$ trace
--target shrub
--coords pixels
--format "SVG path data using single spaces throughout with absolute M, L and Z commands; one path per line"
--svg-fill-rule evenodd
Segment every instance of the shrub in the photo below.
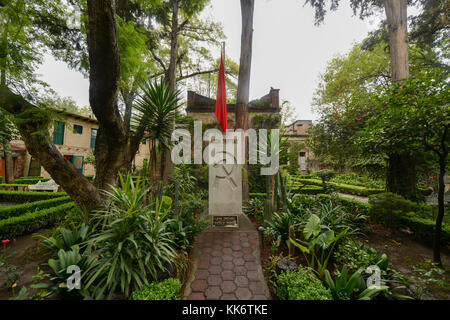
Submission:
M 13 202 L 17 203 L 32 202 L 41 200 L 45 200 L 53 198 L 56 198 L 68 195 L 64 192 L 51 192 L 29 191 L 6 191 L 0 190 L 0 202 Z
M 303 187 L 299 187 L 297 191 L 296 192 L 300 194 L 316 195 L 317 194 L 322 193 L 324 192 L 324 188 L 319 186 L 311 185 L 307 185 Z
M 180 291 L 182 286 L 181 282 L 177 279 L 169 278 L 161 282 L 153 282 L 145 286 L 140 290 L 133 292 L 132 296 L 132 300 L 178 300 Z
M 356 200 L 343 197 L 336 196 L 332 196 L 325 194 L 320 194 L 316 196 L 320 199 L 329 199 L 335 204 L 342 206 L 349 212 L 356 216 L 356 215 L 360 215 L 369 216 L 371 207 L 369 204 Z
M 320 170 L 320 171 L 314 173 L 322 180 L 322 183 L 324 183 L 328 181 L 332 178 L 334 177 L 335 173 L 333 170 L 325 169 L 324 170 Z
M 0 207 L 0 220 L 18 216 L 22 215 L 26 213 L 49 208 L 57 206 L 64 203 L 70 202 L 72 199 L 68 196 L 63 196 L 63 197 L 33 202 L 7 207 Z
M 37 231 L 45 227 L 49 227 L 55 223 L 61 221 L 69 210 L 73 209 L 76 205 L 72 202 L 35 212 L 27 213 L 17 217 L 13 217 L 6 219 L 0 221 L 0 238 L 12 238 Z
M 278 277 L 277 282 L 277 295 L 280 300 L 332 300 L 331 292 L 325 288 L 321 281 L 317 279 L 313 273 L 307 269 L 299 267 L 298 271 L 289 271 L 281 273 Z
M 21 184 L 25 184 L 29 185 L 39 183 L 37 182 L 41 181 L 43 182 L 51 180 L 49 178 L 35 177 L 22 177 L 24 178 L 19 178 L 14 181 Z
M 370 215 L 373 220 L 385 223 L 386 225 L 391 227 L 398 226 L 399 221 L 399 217 L 403 214 L 412 211 L 415 207 L 414 203 L 410 201 L 405 199 L 401 196 L 393 193 L 388 192 L 369 197 L 369 202 L 371 206 Z
M 112 187 L 110 192 L 105 192 L 110 201 L 101 210 L 93 212 L 93 221 L 98 222 L 101 228 L 90 240 L 91 244 L 97 246 L 98 264 L 87 273 L 87 289 L 91 291 L 94 298 L 110 298 L 118 289 L 128 297 L 133 290 L 140 289 L 151 280 L 158 280 L 158 271 L 166 271 L 173 263 L 175 259 L 175 245 L 172 240 L 173 235 L 168 231 L 171 198 L 165 197 L 155 200 L 156 204 L 151 203 L 148 199 L 148 189 L 133 184 L 131 175 L 127 176 L 125 181 L 119 174 L 120 182 L 119 187 Z

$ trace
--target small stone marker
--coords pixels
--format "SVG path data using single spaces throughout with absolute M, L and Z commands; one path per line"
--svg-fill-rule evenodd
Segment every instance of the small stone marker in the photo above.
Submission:
M 297 269 L 298 265 L 293 261 L 285 259 L 278 262 L 277 265 L 278 273 L 280 273 L 284 271 L 293 271 Z
M 217 227 L 236 228 L 239 226 L 238 221 L 238 216 L 214 216 L 212 217 L 213 221 L 213 226 Z

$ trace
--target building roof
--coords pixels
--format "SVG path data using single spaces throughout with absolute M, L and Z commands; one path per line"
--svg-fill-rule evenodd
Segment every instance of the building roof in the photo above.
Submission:
M 271 88 L 269 94 L 266 95 L 258 99 L 250 101 L 248 106 L 249 112 L 254 113 L 280 113 L 279 102 L 279 89 L 275 89 Z M 186 111 L 192 113 L 209 113 L 215 111 L 216 100 L 209 98 L 192 91 L 188 91 L 187 106 Z M 235 112 L 236 104 L 227 104 L 227 111 L 231 113 Z
M 94 118 L 88 117 L 73 113 L 63 110 L 55 109 L 54 111 L 61 114 L 74 118 L 84 121 L 92 123 L 99 124 L 98 120 Z

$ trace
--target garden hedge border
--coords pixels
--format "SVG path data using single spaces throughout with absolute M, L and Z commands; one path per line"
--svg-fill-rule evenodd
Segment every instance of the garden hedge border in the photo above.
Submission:
M 57 222 L 61 221 L 67 212 L 75 207 L 75 202 L 70 202 L 58 206 L 34 212 L 31 212 L 17 217 L 13 217 L 6 219 L 0 221 L 0 239 L 9 239 L 34 232 L 46 227 L 52 226 Z
M 19 202 L 17 203 L 31 202 L 56 198 L 60 197 L 67 196 L 67 193 L 63 192 L 59 192 L 29 191 L 10 191 L 0 190 L 0 202 Z
M 53 207 L 72 201 L 69 196 L 62 196 L 64 197 L 53 198 L 55 199 L 42 200 L 8 207 L 4 207 L 0 208 L 0 220 L 18 216 L 31 212 L 45 209 Z
M 38 183 L 40 181 L 45 182 L 51 180 L 48 178 L 42 178 L 28 177 L 25 177 L 21 178 L 15 179 L 15 182 L 18 182 L 22 184 L 27 184 L 29 185 Z
M 419 217 L 413 212 L 407 212 L 398 218 L 397 223 L 400 226 L 409 228 L 413 231 L 415 236 L 419 239 L 430 245 L 433 243 L 435 222 L 434 220 Z M 341 197 L 337 197 L 339 204 L 354 212 L 358 212 L 367 215 L 370 219 L 371 215 L 371 205 L 357 200 Z M 441 241 L 442 245 L 447 245 L 450 241 L 450 225 L 446 224 L 442 224 Z M 319 194 L 316 196 L 323 198 L 331 199 L 331 196 L 327 194 Z

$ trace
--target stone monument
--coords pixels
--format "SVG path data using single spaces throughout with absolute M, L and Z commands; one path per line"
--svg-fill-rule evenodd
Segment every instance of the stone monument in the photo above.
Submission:
M 209 214 L 212 218 L 212 222 L 214 226 L 227 227 L 238 227 L 239 221 L 239 217 L 242 213 L 242 165 L 237 163 L 235 156 L 229 152 L 223 151 L 223 157 L 218 158 L 223 159 L 209 165 Z

